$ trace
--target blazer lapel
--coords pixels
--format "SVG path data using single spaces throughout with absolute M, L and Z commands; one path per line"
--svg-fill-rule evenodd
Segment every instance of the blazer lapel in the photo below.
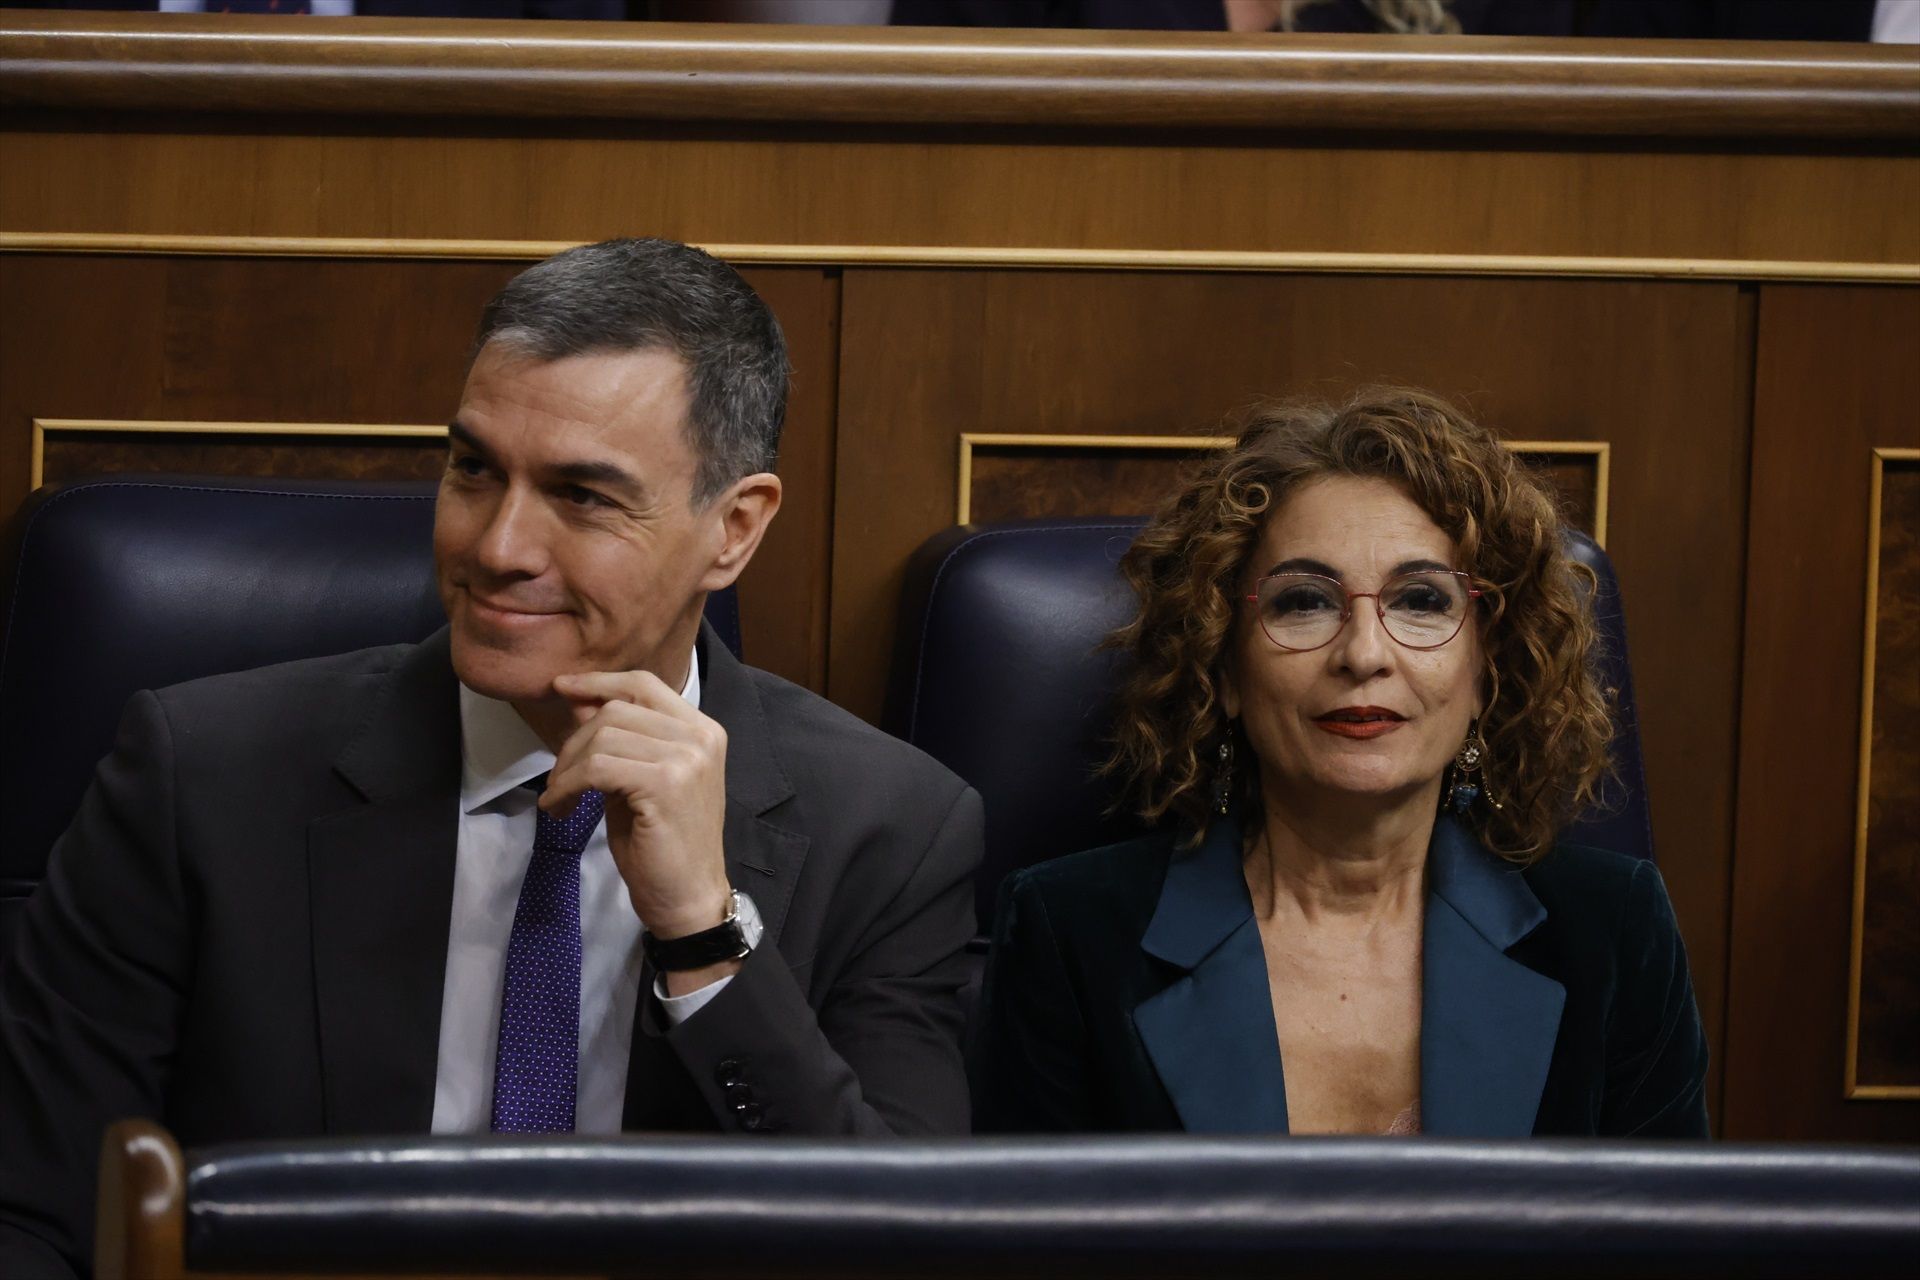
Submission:
M 1424 1132 L 1443 1136 L 1516 1137 L 1531 1135 L 1556 1040 L 1565 996 L 1565 987 L 1509 957 L 1506 952 L 1540 925 L 1547 914 L 1518 871 L 1503 864 L 1449 818 L 1437 821 L 1428 863 L 1429 887 L 1425 916 L 1421 1064 L 1421 1123 Z
M 445 629 L 416 648 L 394 671 L 368 722 L 335 764 L 340 775 L 359 792 L 365 802 L 312 821 L 308 835 L 310 898 L 326 1132 L 366 1134 L 428 1131 L 431 1127 L 455 860 L 460 762 L 459 709 Z
M 782 827 L 765 815 L 796 793 L 775 749 L 763 706 L 749 674 L 703 620 L 697 655 L 702 664 L 701 710 L 727 730 L 726 803 L 723 832 L 725 861 L 732 886 L 752 897 L 766 929 L 762 946 L 780 947 L 783 927 L 810 841 L 806 835 Z M 705 1102 L 681 1078 L 677 1057 L 659 1034 L 647 1035 L 654 972 L 644 965 L 631 1049 L 622 1128 L 637 1129 L 669 1126 L 688 1113 L 705 1115 Z M 784 956 L 789 964 L 806 960 L 805 956 Z
M 770 939 L 778 942 L 809 839 L 768 820 L 765 815 L 796 792 L 775 750 L 764 707 L 747 671 L 703 621 L 699 653 L 703 659 L 702 710 L 727 731 L 725 857 L 732 885 L 753 897 Z
M 1146 952 L 1189 972 L 1135 1008 L 1132 1020 L 1187 1132 L 1287 1132 L 1285 1087 L 1261 939 L 1241 868 L 1241 830 L 1236 819 L 1216 820 L 1198 849 L 1173 853 L 1157 908 L 1141 943 Z

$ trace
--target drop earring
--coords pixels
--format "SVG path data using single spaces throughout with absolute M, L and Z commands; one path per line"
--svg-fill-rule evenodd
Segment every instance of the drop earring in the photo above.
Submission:
M 1467 737 L 1453 760 L 1445 804 L 1455 815 L 1464 815 L 1482 793 L 1483 781 L 1478 777 L 1485 757 L 1485 744 L 1479 733 L 1477 717 L 1471 721 Z M 1489 791 L 1489 803 L 1493 802 Z
M 1218 746 L 1217 763 L 1212 782 L 1212 799 L 1214 813 L 1224 816 L 1230 812 L 1234 778 L 1234 749 L 1230 729 L 1228 735 Z

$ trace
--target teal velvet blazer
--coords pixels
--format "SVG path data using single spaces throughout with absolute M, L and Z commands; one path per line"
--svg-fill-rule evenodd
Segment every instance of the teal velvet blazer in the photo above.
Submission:
M 1242 871 L 1240 825 L 1223 818 L 1196 849 L 1179 850 L 1172 834 L 1156 834 L 1017 871 L 1003 886 L 970 1058 L 977 1132 L 1184 1131 L 1200 1133 L 1285 1133 L 1288 1127 L 1283 1071 L 1260 936 Z M 1681 942 L 1662 880 L 1652 864 L 1614 853 L 1562 845 L 1531 867 L 1518 871 L 1483 848 L 1465 828 L 1442 817 L 1430 843 L 1424 923 L 1420 1084 L 1423 1133 L 1464 1137 L 1575 1135 L 1706 1137 L 1706 1046 Z

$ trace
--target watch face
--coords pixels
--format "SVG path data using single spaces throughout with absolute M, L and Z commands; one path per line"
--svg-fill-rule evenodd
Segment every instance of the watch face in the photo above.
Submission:
M 736 890 L 733 895 L 734 903 L 735 921 L 740 931 L 742 943 L 749 950 L 757 948 L 764 933 L 764 926 L 756 904 L 748 894 Z

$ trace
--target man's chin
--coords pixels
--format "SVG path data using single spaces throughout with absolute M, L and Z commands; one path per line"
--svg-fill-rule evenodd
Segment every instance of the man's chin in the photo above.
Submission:
M 517 703 L 546 699 L 553 696 L 552 682 L 557 675 L 570 668 L 561 662 L 515 648 L 480 642 L 455 627 L 451 639 L 451 659 L 456 676 L 463 685 L 484 697 Z

